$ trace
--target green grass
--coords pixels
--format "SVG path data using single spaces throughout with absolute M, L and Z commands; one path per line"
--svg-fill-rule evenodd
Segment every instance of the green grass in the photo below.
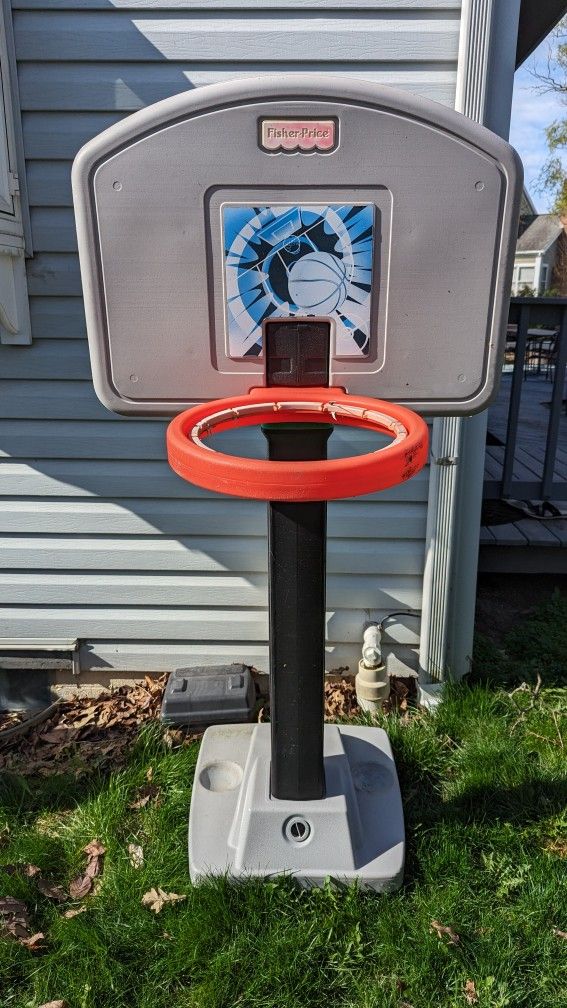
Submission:
M 32 880 L 0 871 L 0 894 L 25 899 L 48 942 L 44 951 L 32 953 L 11 940 L 0 941 L 0 1008 L 33 1008 L 63 998 L 70 1008 L 365 1008 L 466 1008 L 465 984 L 473 980 L 478 1008 L 567 1008 L 567 942 L 552 929 L 567 931 L 567 790 L 565 782 L 567 731 L 560 729 L 567 709 L 566 692 L 556 687 L 513 693 L 485 684 L 450 688 L 437 713 L 383 719 L 394 745 L 405 805 L 408 851 L 405 883 L 398 893 L 380 896 L 343 888 L 300 891 L 290 879 L 234 885 L 223 879 L 193 890 L 188 882 L 186 858 L 186 820 L 197 745 L 170 751 L 163 745 L 158 727 L 144 731 L 125 770 L 79 782 L 54 777 L 38 780 L 4 779 L 0 791 L 0 863 L 35 862 L 46 876 L 67 884 L 84 866 L 83 846 L 96 836 L 108 847 L 100 891 L 82 901 L 89 909 L 73 919 L 62 918 L 63 908 L 39 895 Z M 186 901 L 164 909 L 157 917 L 141 905 L 142 894 L 154 886 L 187 895 Z M 163 800 L 136 811 L 128 807 L 150 766 Z M 453 928 L 461 940 L 453 945 L 430 929 L 432 919 Z M 137 870 L 128 861 L 127 844 L 141 844 L 146 860 Z

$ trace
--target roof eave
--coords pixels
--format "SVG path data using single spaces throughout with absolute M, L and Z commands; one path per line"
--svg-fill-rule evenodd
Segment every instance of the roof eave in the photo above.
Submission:
M 522 0 L 521 4 L 519 22 L 516 56 L 516 68 L 522 64 L 553 29 L 567 12 L 567 3 L 563 0 Z

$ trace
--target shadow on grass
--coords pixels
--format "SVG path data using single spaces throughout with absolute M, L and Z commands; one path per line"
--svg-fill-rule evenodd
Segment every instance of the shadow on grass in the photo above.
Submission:
M 60 815 L 71 812 L 80 805 L 96 799 L 107 787 L 111 774 L 110 770 L 106 772 L 99 771 L 77 780 L 70 775 L 58 773 L 40 778 L 27 778 L 12 772 L 3 772 L 0 776 L 0 853 L 2 845 L 2 831 L 11 831 L 33 824 L 36 817 L 41 814 Z
M 424 837 L 460 837 L 465 845 L 475 837 L 493 838 L 500 832 L 509 837 L 512 832 L 538 834 L 554 816 L 561 816 L 567 806 L 567 777 L 564 772 L 547 767 L 539 768 L 529 757 L 538 758 L 538 753 L 529 753 L 527 745 L 520 761 L 517 749 L 511 752 L 508 760 L 499 761 L 497 751 L 491 755 L 489 743 L 486 750 L 487 766 L 480 765 L 476 753 L 471 752 L 467 761 L 452 762 L 450 753 L 438 752 L 437 764 L 426 751 L 423 759 L 416 758 L 402 730 L 393 741 L 394 752 L 403 801 L 406 830 L 406 860 L 404 889 L 414 889 L 424 878 Z M 469 691 L 463 686 L 453 691 L 456 696 L 486 692 L 479 689 Z M 516 776 L 515 782 L 505 783 L 507 777 Z M 441 730 L 432 744 L 440 742 Z M 453 751 L 463 752 L 459 743 Z M 502 733 L 508 730 L 503 722 Z
M 466 677 L 469 684 L 482 684 L 497 689 L 510 689 L 524 682 L 534 685 L 539 675 L 546 688 L 567 687 L 567 597 L 558 588 L 551 596 L 520 620 L 514 628 L 505 635 L 501 647 L 488 636 L 476 633 L 471 673 Z
M 488 785 L 471 789 L 462 795 L 443 804 L 437 821 L 460 822 L 464 824 L 481 823 L 489 825 L 506 823 L 510 825 L 523 827 L 562 813 L 567 804 L 567 781 L 553 782 L 536 778 L 516 786 L 507 788 Z
M 170 752 L 163 742 L 164 726 L 159 722 L 148 722 L 144 724 L 126 752 L 121 748 L 115 763 L 107 755 L 102 766 L 96 766 L 89 772 L 82 762 L 77 770 L 71 757 L 64 771 L 55 766 L 52 773 L 46 771 L 40 775 L 28 775 L 11 770 L 0 772 L 0 814 L 18 821 L 21 825 L 41 813 L 64 813 L 76 809 L 79 805 L 92 801 L 108 788 L 113 775 L 131 771 L 153 759 L 160 759 Z

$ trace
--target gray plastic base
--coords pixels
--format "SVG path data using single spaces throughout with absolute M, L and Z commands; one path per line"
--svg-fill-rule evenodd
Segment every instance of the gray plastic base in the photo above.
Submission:
M 342 881 L 358 881 L 362 886 L 378 891 L 395 889 L 402 883 L 405 845 L 403 812 L 398 781 L 388 736 L 381 728 L 326 725 L 324 739 L 326 798 L 316 801 L 294 801 L 274 799 L 270 795 L 270 725 L 245 725 L 212 726 L 205 732 L 196 769 L 189 823 L 189 869 L 194 884 L 214 875 L 227 874 L 236 878 L 290 874 L 306 887 L 322 885 L 327 876 Z

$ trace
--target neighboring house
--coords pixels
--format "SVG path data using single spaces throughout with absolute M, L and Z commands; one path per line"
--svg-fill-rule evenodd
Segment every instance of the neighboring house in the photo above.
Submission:
M 80 640 L 75 669 L 99 678 L 215 662 L 242 661 L 267 669 L 267 556 L 263 505 L 212 496 L 180 480 L 167 468 L 162 421 L 121 419 L 105 411 L 94 394 L 86 342 L 70 185 L 70 164 L 79 147 L 106 127 L 144 105 L 192 87 L 244 75 L 305 70 L 354 76 L 407 89 L 452 106 L 507 136 L 514 69 L 561 17 L 565 4 L 543 0 L 335 0 L 141 0 L 3 0 L 0 51 L 7 142 L 0 150 L 0 429 L 0 632 L 5 644 L 32 655 L 34 646 L 65 648 Z M 486 419 L 483 415 L 468 420 L 446 419 L 433 422 L 431 467 L 414 480 L 380 495 L 332 504 L 329 509 L 328 668 L 356 667 L 364 622 L 407 607 L 421 611 L 422 621 L 406 617 L 390 620 L 384 648 L 389 671 L 421 670 L 424 679 L 466 672 L 471 648 Z
M 540 296 L 549 291 L 562 296 L 567 294 L 567 237 L 564 226 L 567 221 L 554 214 L 534 214 L 522 214 L 520 231 L 516 249 L 512 287 L 512 294 L 519 295 L 523 292 Z

